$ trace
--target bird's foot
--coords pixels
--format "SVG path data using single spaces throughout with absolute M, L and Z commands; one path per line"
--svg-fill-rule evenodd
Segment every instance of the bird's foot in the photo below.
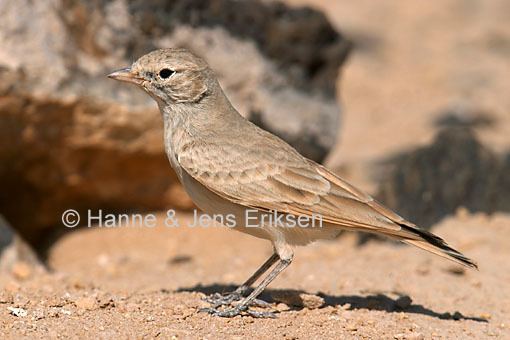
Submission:
M 257 311 L 251 310 L 246 306 L 238 305 L 232 308 L 221 310 L 217 307 L 209 308 L 201 308 L 198 312 L 204 312 L 210 314 L 214 316 L 230 318 L 240 315 L 244 315 L 251 316 L 255 318 L 276 318 L 276 314 L 272 312 L 262 311 Z
M 211 304 L 212 308 L 215 308 L 226 305 L 231 305 L 233 302 L 238 301 L 242 298 L 242 295 L 238 292 L 235 291 L 230 293 L 226 294 L 215 293 L 204 298 L 205 301 Z
M 215 293 L 209 296 L 207 296 L 204 300 L 211 304 L 212 308 L 216 308 L 222 306 L 232 305 L 234 302 L 239 301 L 243 297 L 241 293 L 235 291 L 230 293 L 226 294 Z M 266 308 L 270 307 L 270 304 L 267 302 L 259 299 L 255 299 L 250 302 L 250 304 L 248 305 L 257 307 Z
M 247 314 L 255 318 L 277 318 L 276 314 L 273 312 L 265 311 L 261 311 L 247 310 Z

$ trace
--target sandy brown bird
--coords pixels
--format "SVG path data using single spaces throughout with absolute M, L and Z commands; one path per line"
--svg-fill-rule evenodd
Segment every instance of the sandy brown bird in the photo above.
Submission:
M 249 307 L 270 282 L 291 263 L 293 256 L 293 247 L 308 244 L 314 240 L 332 238 L 343 230 L 362 231 L 387 236 L 418 247 L 466 266 L 477 267 L 474 262 L 449 246 L 443 239 L 416 226 L 380 204 L 370 196 L 346 182 L 331 171 L 299 154 L 295 149 L 279 138 L 259 128 L 240 115 L 226 97 L 213 72 L 203 60 L 184 49 L 160 49 L 143 56 L 130 67 L 111 73 L 111 78 L 136 84 L 148 93 L 157 103 L 164 119 L 164 146 L 171 164 L 187 192 L 199 208 L 209 215 L 235 215 L 236 230 L 272 241 L 275 253 L 242 285 L 234 292 L 224 295 L 216 294 L 209 298 L 213 306 L 205 310 L 215 315 L 229 317 L 244 313 L 256 316 L 274 316 L 270 313 L 251 311 Z M 263 221 L 263 215 L 272 212 L 287 216 L 321 216 L 322 227 L 299 227 L 279 226 Z M 276 263 L 275 267 L 248 296 L 244 297 L 251 285 Z M 247 211 L 255 212 L 259 227 L 247 227 Z

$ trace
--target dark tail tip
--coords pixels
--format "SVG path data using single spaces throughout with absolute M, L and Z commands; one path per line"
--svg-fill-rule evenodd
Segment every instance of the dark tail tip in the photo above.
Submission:
M 457 262 L 458 262 L 468 267 L 473 268 L 478 270 L 478 266 L 476 262 L 475 262 L 458 251 L 452 248 L 441 238 L 425 230 L 416 227 L 412 227 L 404 224 L 399 224 L 402 228 L 419 236 L 424 240 L 433 246 L 439 249 L 443 253 L 447 255 Z

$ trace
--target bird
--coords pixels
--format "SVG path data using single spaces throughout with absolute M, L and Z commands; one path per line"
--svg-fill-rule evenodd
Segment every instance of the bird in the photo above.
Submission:
M 235 217 L 236 224 L 234 229 L 271 242 L 274 252 L 258 270 L 233 292 L 223 294 L 215 293 L 206 299 L 212 306 L 200 310 L 219 317 L 233 317 L 239 315 L 250 315 L 254 317 L 276 317 L 272 312 L 254 310 L 251 306 L 264 304 L 256 298 L 293 260 L 295 247 L 309 244 L 317 240 L 334 238 L 344 230 L 366 232 L 389 237 L 420 248 L 468 267 L 478 268 L 475 262 L 450 246 L 441 238 L 403 218 L 361 190 L 352 185 L 324 166 L 306 158 L 282 139 L 260 128 L 242 116 L 233 106 L 223 91 L 213 70 L 203 59 L 184 48 L 165 48 L 155 50 L 142 56 L 130 66 L 108 74 L 109 78 L 133 84 L 142 89 L 156 101 L 162 116 L 164 128 L 164 147 L 170 163 L 185 190 L 199 209 L 206 214 L 217 216 L 231 215 Z M 283 226 L 268 222 L 263 215 L 275 213 L 286 218 L 293 216 L 304 219 L 316 216 L 321 218 L 321 227 L 290 227 L 286 221 Z M 273 266 L 273 268 L 249 294 L 250 287 Z M 246 225 L 254 219 L 262 223 L 255 227 Z

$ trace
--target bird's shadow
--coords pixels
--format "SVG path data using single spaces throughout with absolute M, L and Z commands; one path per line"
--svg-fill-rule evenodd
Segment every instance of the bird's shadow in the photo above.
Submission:
M 488 322 L 486 318 L 466 316 L 457 311 L 452 313 L 448 312 L 441 313 L 425 307 L 419 304 L 413 304 L 411 298 L 406 295 L 395 293 L 396 299 L 382 293 L 377 293 L 364 296 L 362 295 L 346 295 L 336 296 L 320 293 L 315 295 L 324 298 L 324 303 L 321 308 L 329 306 L 342 306 L 344 310 L 356 310 L 361 309 L 383 311 L 390 313 L 397 313 L 401 312 L 425 315 L 444 320 L 469 320 L 479 322 Z M 299 295 L 305 291 L 297 290 L 273 289 L 266 289 L 259 298 L 267 302 L 277 302 L 272 296 L 292 296 L 292 301 L 296 302 L 291 308 L 295 310 L 303 309 L 305 304 Z M 210 295 L 216 293 L 224 293 L 231 292 L 237 288 L 233 285 L 214 284 L 210 285 L 198 285 L 187 288 L 181 288 L 176 291 L 181 292 L 200 292 L 206 295 Z

